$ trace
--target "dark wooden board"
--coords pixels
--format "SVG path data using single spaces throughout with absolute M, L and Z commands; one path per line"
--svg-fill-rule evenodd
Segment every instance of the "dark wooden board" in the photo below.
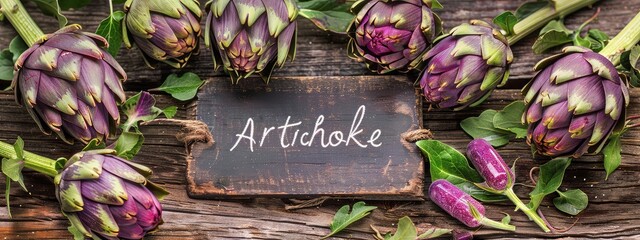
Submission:
M 418 94 L 412 83 L 401 77 L 387 76 L 375 78 L 300 77 L 296 78 L 280 78 L 267 85 L 257 78 L 248 79 L 235 86 L 228 81 L 210 81 L 199 91 L 196 109 L 196 118 L 208 124 L 215 140 L 215 145 L 197 144 L 192 148 L 193 160 L 188 161 L 189 196 L 211 198 L 240 197 L 311 197 L 325 195 L 334 196 L 383 199 L 419 199 L 423 193 L 423 161 L 415 145 L 404 140 L 401 135 L 419 128 L 422 123 L 421 108 Z

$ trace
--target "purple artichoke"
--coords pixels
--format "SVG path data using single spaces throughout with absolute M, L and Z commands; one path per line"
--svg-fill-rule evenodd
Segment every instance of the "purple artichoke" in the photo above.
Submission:
M 43 132 L 49 134 L 53 131 L 66 142 L 72 143 L 74 138 L 86 144 L 92 138 L 103 140 L 113 134 L 120 119 L 118 104 L 124 102 L 125 96 L 121 81 L 127 80 L 125 72 L 112 56 L 102 48 L 109 45 L 104 38 L 93 33 L 81 32 L 80 25 L 70 25 L 52 34 L 48 34 L 23 53 L 16 62 L 15 68 L 16 72 L 12 85 L 15 91 L 16 101 L 25 107 Z
M 151 170 L 144 166 L 125 160 L 113 155 L 114 150 L 107 150 L 103 149 L 78 153 L 69 160 L 62 171 L 54 179 L 56 186 L 56 196 L 61 205 L 62 212 L 70 221 L 75 228 L 86 237 L 97 239 L 142 239 L 144 235 L 156 229 L 162 222 L 162 207 L 155 195 L 150 189 L 155 190 L 159 189 L 145 178 L 151 174 Z
M 361 0 L 353 4 L 351 11 L 357 16 L 347 31 L 351 39 L 349 43 L 349 56 L 359 61 L 365 62 L 368 68 L 381 74 L 387 73 L 395 70 L 406 71 L 416 68 L 420 64 L 422 57 L 430 47 L 433 41 L 442 31 L 442 25 L 438 16 L 431 11 L 431 0 Z
M 476 19 L 467 24 L 463 24 L 455 28 L 445 37 L 440 39 L 432 49 L 428 51 L 424 58 L 426 66 L 419 78 L 420 84 L 427 103 L 436 108 L 451 108 L 458 110 L 479 104 L 486 99 L 497 86 L 505 83 L 509 75 L 509 67 L 513 59 L 513 54 L 506 39 L 499 31 L 492 28 L 488 23 Z
M 565 47 L 562 53 L 540 61 L 535 67 L 538 73 L 524 90 L 527 107 L 522 121 L 529 124 L 527 142 L 534 149 L 535 153 L 551 157 L 564 156 L 580 157 L 584 154 L 593 154 L 598 153 L 615 128 L 621 128 L 624 124 L 626 107 L 629 102 L 629 97 L 626 82 L 622 80 L 613 64 L 605 57 L 588 49 L 580 47 Z
M 197 52 L 199 44 L 199 39 L 201 35 L 200 20 L 202 17 L 202 12 L 198 1 L 194 0 L 129 0 L 123 5 L 126 13 L 123 23 L 124 44 L 130 49 L 133 41 L 142 52 L 145 60 L 149 66 L 154 66 L 156 62 L 163 62 L 175 68 L 181 68 L 185 66 L 193 52 Z M 129 39 L 130 35 L 132 40 Z
M 297 30 L 296 18 L 298 14 L 297 2 L 290 0 L 211 0 L 204 6 L 208 13 L 205 32 L 205 44 L 212 48 L 215 71 L 220 67 L 230 74 L 234 83 L 255 73 L 259 74 L 267 83 L 274 67 L 282 67 L 288 58 L 294 59 Z

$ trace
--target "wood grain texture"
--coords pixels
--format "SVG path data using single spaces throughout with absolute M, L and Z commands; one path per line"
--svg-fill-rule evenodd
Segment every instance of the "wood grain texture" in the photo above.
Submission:
M 151 124 L 142 128 L 146 138 L 145 147 L 135 160 L 151 167 L 155 173 L 152 179 L 166 187 L 172 193 L 163 201 L 165 225 L 147 239 L 316 239 L 328 233 L 328 226 L 335 211 L 343 204 L 353 204 L 348 200 L 331 200 L 315 208 L 288 211 L 283 208 L 289 200 L 273 199 L 260 199 L 241 201 L 196 200 L 188 197 L 186 190 L 186 150 L 183 143 L 176 140 L 174 136 L 181 128 L 174 124 Z M 475 234 L 482 238 L 548 238 L 552 237 L 640 239 L 640 167 L 637 163 L 640 153 L 640 131 L 632 130 L 623 137 L 623 159 L 620 168 L 605 182 L 601 156 L 582 157 L 569 167 L 562 190 L 580 188 L 589 196 L 590 206 L 576 218 L 561 213 L 554 209 L 549 197 L 543 204 L 543 212 L 556 227 L 566 227 L 579 218 L 575 228 L 563 234 L 544 234 L 520 212 L 513 213 L 513 206 L 505 204 L 492 204 L 487 208 L 489 217 L 496 219 L 501 217 L 501 212 L 509 213 L 518 229 L 516 234 L 495 231 L 483 228 Z M 25 177 L 29 194 L 14 186 L 11 198 L 13 219 L 9 219 L 3 201 L 0 201 L 0 236 L 4 239 L 71 239 L 66 230 L 68 222 L 59 212 L 51 180 L 34 173 L 26 173 Z M 301 20 L 298 42 L 298 54 L 295 61 L 276 71 L 274 81 L 281 77 L 320 76 L 374 76 L 360 64 L 346 57 L 346 37 L 319 31 L 305 20 Z M 424 125 L 433 130 L 435 137 L 463 151 L 470 138 L 459 128 L 459 121 L 467 117 L 476 116 L 486 108 L 499 109 L 515 99 L 522 98 L 517 88 L 533 75 L 532 67 L 541 56 L 533 55 L 529 49 L 535 37 L 527 37 L 513 47 L 516 60 L 512 67 L 511 83 L 506 87 L 514 90 L 498 90 L 483 106 L 463 112 L 432 111 L 425 114 Z M 367 218 L 335 237 L 335 239 L 372 239 L 369 225 L 374 224 L 382 228 L 393 228 L 399 217 L 408 215 L 420 226 L 432 224 L 442 227 L 463 227 L 427 200 L 422 202 L 393 202 L 387 201 L 367 202 L 380 207 Z M 68 156 L 82 148 L 78 145 L 69 146 L 51 136 L 43 136 L 24 110 L 14 104 L 12 92 L 0 92 L 0 140 L 11 142 L 19 135 L 25 139 L 26 149 L 52 157 Z M 512 10 L 525 1 L 501 0 L 443 0 L 446 9 L 437 11 L 444 20 L 447 29 L 473 18 L 487 20 L 504 10 Z M 125 87 L 131 91 L 159 86 L 164 78 L 175 71 L 164 66 L 153 70 L 146 68 L 138 51 L 122 49 L 118 59 L 131 76 Z M 614 36 L 640 9 L 640 0 L 604 0 L 594 6 L 603 8 L 599 19 L 590 25 Z M 528 146 L 519 140 L 498 150 L 508 162 L 518 159 L 517 182 L 530 186 L 527 170 L 543 162 L 531 159 Z M 109 10 L 105 0 L 96 0 L 87 8 L 66 13 L 71 23 L 82 23 L 88 31 L 93 31 Z M 211 70 L 210 53 L 205 48 L 187 68 L 210 81 L 229 81 L 222 74 Z M 177 102 L 164 95 L 156 95 L 160 106 L 178 105 L 180 110 L 176 118 L 192 120 L 194 103 Z M 26 6 L 46 32 L 54 31 L 57 25 L 53 18 L 42 15 L 30 1 Z M 6 21 L 0 24 L 0 48 L 5 48 L 15 33 Z M 585 9 L 571 15 L 568 21 L 570 27 L 575 27 L 594 13 L 594 9 Z M 633 90 L 630 113 L 640 114 L 640 90 Z M 519 185 L 516 192 L 525 199 L 531 188 Z

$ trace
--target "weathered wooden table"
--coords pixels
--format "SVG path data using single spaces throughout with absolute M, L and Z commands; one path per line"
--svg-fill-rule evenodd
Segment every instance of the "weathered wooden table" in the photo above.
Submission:
M 163 202 L 165 224 L 147 239 L 316 239 L 328 233 L 328 225 L 335 211 L 342 205 L 353 202 L 346 200 L 330 200 L 317 207 L 289 211 L 284 209 L 289 199 L 260 199 L 240 201 L 200 200 L 189 199 L 186 192 L 185 166 L 187 157 L 185 145 L 174 137 L 181 129 L 181 125 L 166 123 L 144 125 L 145 147 L 135 160 L 151 166 L 155 173 L 153 180 L 165 186 L 172 193 Z M 560 234 L 544 234 L 521 213 L 513 213 L 513 207 L 506 204 L 491 205 L 490 217 L 499 218 L 500 211 L 510 213 L 518 230 L 516 234 L 480 228 L 475 235 L 484 238 L 537 238 L 560 237 L 593 238 L 640 238 L 640 167 L 635 165 L 640 155 L 640 131 L 632 130 L 623 137 L 622 165 L 606 182 L 601 156 L 584 157 L 574 161 L 567 172 L 562 188 L 581 188 L 589 197 L 589 207 L 577 217 L 570 217 L 555 210 L 549 200 L 545 201 L 542 208 L 549 220 L 558 227 L 568 226 L 577 220 L 577 224 L 570 231 Z M 52 181 L 37 174 L 27 173 L 25 177 L 30 194 L 13 187 L 11 199 L 13 219 L 9 218 L 2 200 L 0 208 L 0 239 L 71 239 L 67 231 L 68 222 L 60 213 L 54 194 Z M 297 59 L 275 73 L 274 81 L 281 77 L 333 76 L 349 81 L 355 78 L 376 78 L 364 66 L 346 57 L 346 37 L 322 32 L 301 18 Z M 531 54 L 530 48 L 535 37 L 528 37 L 514 46 L 515 60 L 510 81 L 506 88 L 496 91 L 490 99 L 480 107 L 461 112 L 441 111 L 425 112 L 424 125 L 432 130 L 436 138 L 463 150 L 470 139 L 459 127 L 459 120 L 478 114 L 486 108 L 499 109 L 521 96 L 519 89 L 533 74 L 532 65 L 544 56 Z M 368 201 L 379 207 L 370 216 L 341 233 L 336 238 L 359 239 L 372 239 L 370 224 L 392 228 L 399 217 L 408 215 L 420 226 L 434 224 L 440 227 L 462 227 L 458 223 L 429 201 L 419 202 Z M 25 149 L 52 157 L 69 156 L 83 147 L 78 144 L 69 146 L 51 136 L 43 136 L 26 112 L 15 104 L 12 91 L 2 91 L 0 97 L 0 140 L 13 142 L 19 134 L 26 142 Z M 441 0 L 446 9 L 437 11 L 444 20 L 447 29 L 473 18 L 489 20 L 503 10 L 512 10 L 525 1 L 501 0 Z M 117 58 L 127 71 L 130 79 L 124 87 L 132 92 L 159 86 L 164 78 L 175 70 L 164 67 L 153 70 L 146 68 L 138 50 L 121 50 Z M 590 25 L 614 36 L 640 9 L 640 0 L 604 0 L 595 6 L 602 8 L 599 19 Z M 527 176 L 528 169 L 540 163 L 530 158 L 528 145 L 521 141 L 516 141 L 498 150 L 508 160 L 519 159 L 518 182 L 531 184 Z M 72 23 L 82 23 L 87 31 L 94 31 L 100 20 L 108 15 L 108 3 L 100 0 L 83 9 L 64 13 Z M 209 51 L 203 50 L 184 71 L 193 71 L 210 81 L 229 81 L 221 72 L 213 72 Z M 161 106 L 179 105 L 178 119 L 194 118 L 188 113 L 198 102 L 179 102 L 165 95 L 155 95 Z M 53 32 L 57 24 L 53 18 L 42 15 L 30 2 L 27 7 L 45 32 Z M 568 23 L 573 28 L 594 14 L 595 9 L 584 9 L 570 16 Z M 0 24 L 0 47 L 5 48 L 15 33 L 7 22 Z M 640 114 L 640 90 L 632 90 L 630 113 Z M 525 199 L 531 189 L 525 186 L 517 186 L 517 193 Z M 5 88 L 9 84 L 2 82 L 0 87 Z M 407 78 L 397 74 L 396 78 Z

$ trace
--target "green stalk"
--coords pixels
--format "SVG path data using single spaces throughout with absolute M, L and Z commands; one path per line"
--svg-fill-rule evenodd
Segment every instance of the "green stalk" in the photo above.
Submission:
M 550 230 L 546 224 L 543 220 L 534 210 L 530 208 L 521 201 L 517 196 L 513 190 L 513 188 L 507 188 L 502 194 L 508 197 L 516 206 L 518 208 L 523 212 L 533 221 L 544 231 L 546 232 L 550 232 Z
M 498 229 L 510 231 L 515 231 L 516 229 L 516 227 L 512 225 L 501 223 L 503 222 L 498 222 L 485 217 L 483 217 L 483 218 L 479 220 L 480 224 L 486 226 Z
M 44 34 L 43 32 L 37 25 L 29 15 L 20 1 L 14 0 L 0 0 L 0 11 L 9 21 L 11 23 L 22 38 L 30 47 L 39 40 Z
M 620 62 L 620 58 L 615 56 L 621 53 L 630 49 L 640 41 L 640 12 L 623 28 L 623 30 L 614 37 L 599 53 L 610 59 L 614 65 L 618 65 Z
M 584 7 L 589 6 L 598 1 L 599 0 L 556 0 L 555 4 L 551 4 L 536 11 L 514 25 L 514 34 L 507 36 L 508 43 L 512 45 L 526 36 L 543 27 L 548 22 L 559 17 L 563 17 Z
M 55 160 L 48 158 L 26 151 L 24 151 L 24 167 L 28 168 L 51 177 L 55 177 L 58 173 L 55 166 L 56 162 Z M 0 141 L 0 156 L 11 159 L 18 158 L 13 145 Z

